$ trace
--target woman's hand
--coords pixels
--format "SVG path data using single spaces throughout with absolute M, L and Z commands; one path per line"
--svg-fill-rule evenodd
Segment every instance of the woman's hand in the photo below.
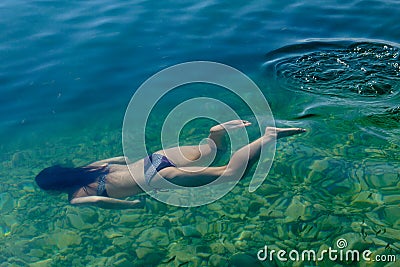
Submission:
M 70 202 L 71 204 L 76 205 L 89 205 L 96 206 L 101 208 L 110 209 L 130 209 L 143 208 L 144 206 L 144 200 L 131 200 L 133 201 L 117 199 L 108 197 L 98 196 L 87 196 L 89 197 L 85 197 L 73 198 Z

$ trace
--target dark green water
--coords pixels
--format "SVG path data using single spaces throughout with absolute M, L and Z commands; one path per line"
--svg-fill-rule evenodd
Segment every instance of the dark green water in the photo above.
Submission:
M 80 3 L 37 1 L 6 1 L 0 4 L 1 37 L 0 54 L 0 117 L 0 163 L 0 266 L 150 266 L 230 266 L 257 265 L 256 252 L 265 245 L 275 249 L 320 250 L 335 245 L 338 238 L 346 238 L 349 248 L 372 251 L 373 255 L 398 254 L 400 247 L 400 202 L 399 175 L 400 57 L 398 17 L 400 6 L 396 1 L 328 1 L 321 4 L 298 1 L 290 4 L 258 1 L 226 3 L 220 1 L 198 2 L 112 2 L 104 0 Z M 278 126 L 304 127 L 309 131 L 304 135 L 279 141 L 273 166 L 264 184 L 254 194 L 247 191 L 249 179 L 245 179 L 230 193 L 213 204 L 196 208 L 177 208 L 148 199 L 148 210 L 113 211 L 67 205 L 67 195 L 52 195 L 40 191 L 32 180 L 41 169 L 57 163 L 79 165 L 122 154 L 121 129 L 125 109 L 135 90 L 150 76 L 165 67 L 191 60 L 209 60 L 231 65 L 249 75 L 259 86 L 268 100 Z M 185 127 L 181 135 L 184 144 L 197 143 L 207 132 L 211 122 L 198 120 Z M 154 121 L 149 127 L 148 149 L 159 149 L 158 128 L 162 121 Z M 220 97 L 212 90 L 182 92 L 182 99 L 201 96 Z M 248 110 L 236 101 L 227 99 L 233 108 L 247 120 L 255 120 Z M 336 266 L 345 265 L 343 261 L 312 262 L 308 265 Z M 172 95 L 164 99 L 166 105 L 173 105 L 179 98 Z M 264 265 L 292 266 L 275 260 Z M 371 266 L 384 266 L 374 262 Z

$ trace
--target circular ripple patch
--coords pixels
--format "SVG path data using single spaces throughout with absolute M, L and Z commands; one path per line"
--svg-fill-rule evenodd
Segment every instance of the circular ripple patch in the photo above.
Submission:
M 268 54 L 268 61 L 266 64 L 270 66 L 275 74 L 277 79 L 281 82 L 288 88 L 292 90 L 301 90 L 317 94 L 332 95 L 342 97 L 350 97 L 356 95 L 372 97 L 395 94 L 399 90 L 400 72 L 400 48 L 393 45 L 369 42 L 349 43 L 334 43 L 310 42 L 310 43 L 288 46 L 277 50 Z

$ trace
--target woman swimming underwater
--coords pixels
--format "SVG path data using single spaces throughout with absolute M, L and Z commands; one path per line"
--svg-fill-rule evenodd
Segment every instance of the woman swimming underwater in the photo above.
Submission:
M 187 187 L 193 187 L 207 184 L 222 176 L 228 180 L 238 175 L 243 170 L 250 167 L 251 163 L 258 159 L 263 145 L 270 143 L 277 139 L 305 132 L 305 129 L 297 128 L 279 128 L 267 127 L 263 136 L 236 151 L 232 156 L 227 165 L 218 167 L 206 167 L 196 165 L 201 161 L 215 155 L 215 151 L 223 151 L 227 149 L 224 140 L 227 131 L 250 126 L 250 122 L 243 120 L 234 120 L 217 125 L 211 128 L 206 144 L 191 146 L 176 147 L 158 151 L 145 158 L 133 163 L 128 166 L 124 157 L 117 157 L 98 161 L 83 167 L 73 168 L 67 168 L 59 166 L 55 166 L 44 169 L 35 178 L 37 185 L 44 190 L 54 190 L 68 193 L 70 203 L 76 205 L 88 204 L 103 208 L 122 209 L 143 207 L 141 200 L 124 200 L 123 198 L 143 193 L 143 191 L 136 181 L 140 180 L 150 187 L 156 189 L 168 189 L 163 182 L 163 178 L 174 184 Z M 133 173 L 135 180 L 131 174 L 129 168 Z

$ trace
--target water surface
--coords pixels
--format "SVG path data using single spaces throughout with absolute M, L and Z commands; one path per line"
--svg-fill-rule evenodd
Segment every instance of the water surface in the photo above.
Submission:
M 400 5 L 395 1 L 326 1 L 322 2 L 296 1 L 291 3 L 271 1 L 224 2 L 219 0 L 182 2 L 176 1 L 151 2 L 145 1 L 93 1 L 81 3 L 18 0 L 1 2 L 0 7 L 1 36 L 0 53 L 0 136 L 3 141 L 0 145 L 0 211 L 0 262 L 4 265 L 24 266 L 37 262 L 49 266 L 125 266 L 131 263 L 135 266 L 200 266 L 251 263 L 257 251 L 265 245 L 283 249 L 320 249 L 333 245 L 338 238 L 345 238 L 351 248 L 372 250 L 376 254 L 397 254 L 400 248 L 399 133 L 400 93 L 399 22 Z M 253 194 L 246 191 L 250 179 L 246 179 L 229 194 L 217 202 L 203 207 L 186 209 L 167 206 L 154 200 L 148 199 L 148 209 L 139 211 L 112 211 L 68 206 L 67 197 L 42 193 L 33 182 L 34 176 L 43 168 L 58 163 L 78 166 L 97 160 L 122 154 L 121 129 L 125 109 L 136 88 L 154 73 L 168 66 L 192 60 L 210 60 L 230 65 L 249 75 L 260 87 L 267 98 L 279 126 L 305 127 L 310 131 L 306 135 L 279 141 L 274 164 L 263 186 Z M 185 127 L 181 136 L 185 143 L 195 143 L 207 133 L 210 123 L 201 120 Z M 160 122 L 155 120 L 147 147 L 156 151 L 159 145 L 157 128 Z M 215 96 L 212 90 L 197 91 L 188 89 L 181 97 Z M 254 119 L 246 109 L 232 101 L 233 107 L 248 120 Z M 167 96 L 165 103 L 173 104 L 177 97 Z

